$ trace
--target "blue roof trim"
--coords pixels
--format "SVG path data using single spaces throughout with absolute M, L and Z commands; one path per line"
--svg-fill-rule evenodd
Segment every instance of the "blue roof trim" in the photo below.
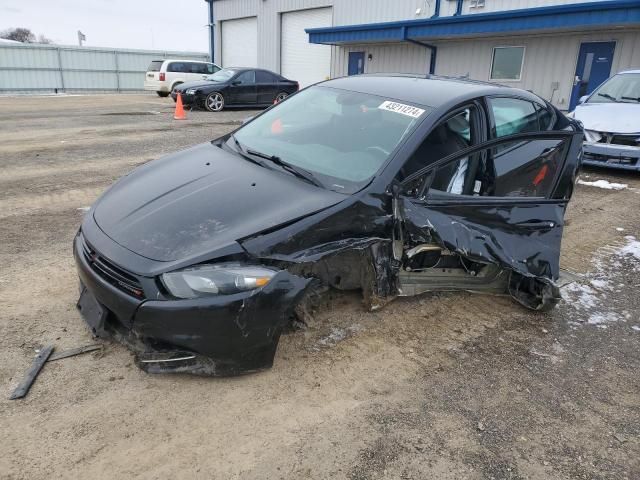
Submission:
M 413 20 L 307 29 L 310 43 L 335 44 L 377 41 L 402 41 L 409 38 L 452 37 L 473 34 L 485 34 L 532 30 L 549 30 L 576 27 L 640 24 L 640 0 L 604 0 L 602 1 L 552 6 L 455 16 Z

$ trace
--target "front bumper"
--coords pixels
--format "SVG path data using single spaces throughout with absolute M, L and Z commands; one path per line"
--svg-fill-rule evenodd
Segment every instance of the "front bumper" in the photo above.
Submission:
M 294 306 L 311 280 L 295 276 L 285 271 L 279 272 L 268 285 L 259 290 L 237 294 L 184 300 L 166 299 L 154 279 L 141 278 L 140 282 L 144 287 L 144 298 L 138 298 L 118 288 L 92 264 L 92 258 L 86 256 L 86 242 L 80 232 L 74 240 L 74 255 L 82 289 L 89 291 L 83 295 L 92 295 L 104 311 L 104 323 L 99 327 L 88 317 L 89 313 L 81 310 L 84 319 L 92 328 L 94 335 L 114 339 L 128 346 L 136 355 L 137 366 L 150 373 L 181 372 L 215 376 L 235 375 L 263 370 L 271 367 L 281 332 L 292 314 Z
M 636 171 L 640 171 L 640 148 L 631 146 L 612 144 L 597 143 L 585 142 L 583 146 L 583 159 L 582 164 L 586 165 Z
M 199 95 L 191 94 L 187 94 L 184 92 L 180 92 L 183 104 L 183 105 L 188 106 L 201 106 L 204 104 L 202 99 Z M 171 92 L 171 96 L 174 101 L 178 100 L 177 99 L 177 93 L 175 90 Z

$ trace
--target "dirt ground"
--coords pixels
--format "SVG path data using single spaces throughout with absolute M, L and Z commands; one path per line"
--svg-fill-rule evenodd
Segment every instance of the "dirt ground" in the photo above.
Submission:
M 550 314 L 529 313 L 508 298 L 467 294 L 436 294 L 397 300 L 373 314 L 362 309 L 358 295 L 337 295 L 309 329 L 282 336 L 272 371 L 238 378 L 216 379 L 179 375 L 155 376 L 138 371 L 125 347 L 107 343 L 103 354 L 88 354 L 47 363 L 26 399 L 7 401 L 40 346 L 53 343 L 58 351 L 94 342 L 74 306 L 79 291 L 70 246 L 84 211 L 111 182 L 141 163 L 228 132 L 253 112 L 244 110 L 219 113 L 191 112 L 183 123 L 172 120 L 172 101 L 147 95 L 0 98 L 0 429 L 0 479 L 68 478 L 221 479 L 640 479 L 640 263 L 635 236 L 640 238 L 640 175 L 591 170 L 583 172 L 582 181 L 604 180 L 627 185 L 616 191 L 580 184 L 568 212 L 561 266 L 583 276 L 564 290 L 565 301 Z

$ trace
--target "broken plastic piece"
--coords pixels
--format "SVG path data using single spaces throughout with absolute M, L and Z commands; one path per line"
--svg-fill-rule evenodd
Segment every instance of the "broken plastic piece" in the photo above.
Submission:
M 13 392 L 9 398 L 11 400 L 25 397 L 35 380 L 43 366 L 53 351 L 54 346 L 50 345 L 40 350 L 26 374 L 25 377 Z

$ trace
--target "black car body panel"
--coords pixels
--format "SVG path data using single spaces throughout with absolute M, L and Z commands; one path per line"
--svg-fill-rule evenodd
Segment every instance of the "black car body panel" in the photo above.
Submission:
M 118 182 L 96 207 L 93 213 L 96 222 L 115 242 L 144 257 L 164 262 L 194 257 L 234 243 L 239 239 L 305 216 L 340 202 L 345 196 L 328 190 L 320 189 L 291 177 L 246 161 L 239 162 L 236 156 L 208 143 L 172 155 L 137 170 Z
M 366 307 L 376 309 L 399 295 L 450 289 L 507 293 L 530 309 L 547 309 L 558 300 L 559 257 L 565 211 L 581 161 L 582 132 L 580 126 L 529 92 L 474 82 L 381 76 L 364 77 L 326 81 L 330 88 L 387 95 L 391 99 L 434 107 L 431 113 L 420 119 L 412 133 L 403 138 L 372 180 L 350 195 L 315 186 L 279 168 L 266 168 L 245 157 L 230 135 L 144 165 L 118 182 L 98 200 L 86 216 L 73 247 L 84 295 L 92 295 L 107 313 L 102 319 L 86 319 L 96 332 L 115 336 L 136 351 L 138 366 L 149 372 L 186 372 L 210 375 L 233 375 L 271 367 L 280 334 L 297 312 L 296 308 L 318 287 L 362 290 Z M 478 144 L 433 161 L 410 175 L 401 172 L 412 153 L 460 106 L 474 105 L 480 113 L 488 111 L 484 98 L 508 96 L 544 105 L 553 119 L 547 131 L 518 133 L 502 138 L 481 138 Z M 461 159 L 493 161 L 520 148 L 537 163 L 525 164 L 503 176 L 507 192 L 515 175 L 532 179 L 532 191 L 544 184 L 544 194 L 523 197 L 437 194 L 437 170 Z M 239 293 L 176 299 L 162 279 L 163 274 L 227 262 L 263 266 L 277 272 L 265 287 Z M 486 133 L 494 123 L 492 115 L 486 115 Z M 540 145 L 540 153 L 531 153 L 530 145 Z

